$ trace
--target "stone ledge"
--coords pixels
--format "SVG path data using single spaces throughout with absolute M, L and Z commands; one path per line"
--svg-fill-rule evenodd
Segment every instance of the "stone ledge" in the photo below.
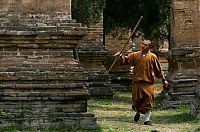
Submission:
M 61 35 L 68 36 L 83 36 L 87 35 L 87 32 L 83 30 L 86 30 L 83 28 L 84 29 L 79 29 L 83 31 L 81 31 L 77 30 L 79 31 L 33 31 L 35 30 L 31 31 L 32 30 L 28 31 L 24 31 L 12 30 L 0 30 L 0 35 L 17 35 L 21 36 L 22 35 L 26 36 L 27 34 L 27 36 L 30 35 L 43 35 L 54 36 L 52 35 L 59 36 L 63 36 Z
M 11 123 L 18 124 L 18 123 L 24 125 L 28 127 L 34 127 L 39 128 L 52 127 L 52 126 L 56 127 L 60 124 L 59 123 L 65 126 L 67 126 L 72 129 L 73 128 L 79 128 L 83 130 L 88 130 L 91 132 L 96 132 L 96 126 L 97 128 L 96 119 L 92 113 L 69 113 L 64 116 L 60 117 L 54 117 L 52 114 L 52 117 L 41 116 L 36 118 L 32 117 L 24 118 L 13 118 L 7 119 L 1 116 L 2 117 L 0 117 L 3 124 L 6 125 Z

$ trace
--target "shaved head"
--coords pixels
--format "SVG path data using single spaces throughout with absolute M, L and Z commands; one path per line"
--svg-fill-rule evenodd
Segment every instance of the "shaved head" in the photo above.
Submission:
M 143 42 L 141 43 L 148 44 L 150 47 L 151 45 L 151 41 L 149 40 L 143 40 Z
M 151 46 L 151 41 L 149 40 L 143 40 L 141 44 L 141 50 L 144 52 L 148 52 L 150 48 L 152 45 Z

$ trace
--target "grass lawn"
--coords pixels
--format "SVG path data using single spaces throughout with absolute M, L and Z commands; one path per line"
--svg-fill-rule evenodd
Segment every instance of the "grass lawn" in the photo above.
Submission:
M 97 119 L 98 129 L 99 132 L 200 132 L 200 120 L 196 119 L 189 114 L 189 109 L 184 107 L 177 109 L 169 109 L 165 110 L 154 107 L 151 118 L 153 122 L 153 126 L 149 126 L 143 125 L 144 115 L 141 115 L 140 121 L 136 123 L 133 120 L 133 116 L 136 114 L 132 111 L 131 106 L 131 93 L 125 93 L 117 92 L 112 99 L 90 99 L 88 103 L 88 110 L 93 113 L 94 113 Z

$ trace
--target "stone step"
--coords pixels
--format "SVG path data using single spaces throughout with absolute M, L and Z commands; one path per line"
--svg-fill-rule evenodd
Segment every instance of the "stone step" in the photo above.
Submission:
M 10 80 L 15 81 L 20 80 L 27 81 L 38 80 L 36 81 L 45 80 L 64 80 L 68 81 L 72 80 L 76 81 L 83 80 L 81 81 L 85 80 L 86 82 L 87 78 L 87 73 L 84 73 L 80 74 L 80 72 L 55 72 L 57 71 L 49 72 L 51 71 L 47 72 L 36 72 L 26 71 L 23 71 L 19 72 L 0 72 L 0 80 Z
M 4 18 L 0 18 L 0 26 L 13 26 L 11 25 L 19 26 L 19 25 L 31 27 L 31 26 L 35 27 L 33 26 L 43 26 L 41 25 L 50 26 L 71 26 L 80 27 L 83 25 L 80 23 L 76 23 L 76 21 L 74 20 L 56 20 L 54 19 L 42 21 L 39 19 L 37 20 L 33 19 L 29 19 L 21 20 L 21 22 L 19 21 L 15 21 L 13 22 L 9 20 Z
M 35 31 L 24 31 L 10 30 L 12 29 L 8 30 L 9 29 L 4 30 L 0 30 L 0 35 L 12 35 L 19 36 L 19 35 L 23 36 L 38 35 L 38 36 L 41 35 L 57 36 L 62 36 L 60 35 L 69 36 L 85 36 L 87 33 L 85 28 L 81 28 L 83 29 L 79 28 L 80 29 L 75 28 L 74 27 L 73 31 L 67 30 L 65 31 L 64 29 L 56 31 L 47 31 L 49 30 L 45 31 L 41 30 Z
M 64 12 L 54 12 L 52 13 L 51 11 L 51 14 L 45 13 L 47 14 L 41 13 L 33 14 L 31 13 L 23 14 L 20 12 L 7 12 L 1 11 L 0 14 L 0 19 L 1 17 L 5 18 L 20 19 L 42 19 L 40 20 L 47 19 L 52 19 L 65 20 L 69 20 L 72 18 L 69 18 L 69 14 L 68 14 Z
M 0 117 L 4 117 L 4 119 L 6 119 L 4 114 L 10 114 L 14 115 L 9 118 L 16 116 L 20 118 L 21 118 L 25 117 L 23 115 L 19 116 L 20 112 L 21 114 L 26 114 L 25 116 L 30 118 L 32 117 L 47 116 L 51 116 L 56 117 L 62 115 L 67 115 L 67 114 L 76 112 L 78 113 L 85 112 L 87 111 L 87 107 L 85 106 L 86 102 L 85 100 L 80 100 L 82 99 L 78 97 L 76 100 L 45 100 L 49 98 L 48 97 L 44 97 L 42 98 L 36 97 L 34 101 L 34 97 L 30 98 L 30 97 L 28 98 L 32 100 L 25 100 L 25 96 L 23 99 L 24 100 L 16 100 L 10 99 L 12 100 L 6 100 L 6 103 L 2 106 L 0 106 L 0 112 L 1 110 Z M 42 100 L 38 100 L 40 99 L 44 99 L 44 101 Z M 27 112 L 25 113 L 21 113 L 22 112 Z M 82 98 L 83 99 L 87 97 Z
M 44 22 L 36 21 L 18 22 L 5 22 L 1 20 L 0 21 L 1 22 L 0 27 L 7 27 L 5 28 L 14 27 L 21 27 L 25 28 L 28 27 L 26 28 L 39 27 L 82 27 L 82 24 L 80 23 L 67 23 L 69 22 L 64 23 L 59 21 L 52 21 Z
M 27 125 L 31 127 L 43 128 L 53 126 L 57 126 L 59 123 L 63 125 L 70 126 L 71 126 L 72 131 L 75 128 L 82 128 L 80 129 L 84 131 L 96 132 L 96 126 L 97 128 L 96 119 L 93 114 L 87 112 L 87 113 L 82 112 L 78 113 L 71 112 L 71 113 L 64 114 L 59 117 L 55 118 L 51 117 L 54 115 L 45 115 L 31 114 L 31 116 L 25 117 L 18 117 L 17 114 L 13 116 L 10 120 L 7 116 L 7 118 L 5 118 L 6 116 L 1 115 L 1 120 L 5 125 L 8 124 L 8 125 L 11 123 L 19 123 L 23 125 Z
M 32 101 L 46 101 L 51 100 L 49 101 L 59 100 L 63 100 L 63 101 L 67 100 L 71 100 L 80 98 L 85 99 L 89 99 L 89 94 L 83 91 L 83 90 L 79 92 L 79 91 L 74 90 L 74 92 L 57 92 L 59 91 L 51 92 L 33 92 L 35 91 L 29 92 L 9 92 L 3 93 L 5 92 L 0 92 L 1 96 L 2 94 L 1 101 Z M 51 90 L 50 88 L 49 90 Z
M 72 72 L 79 71 L 83 71 L 83 68 L 79 67 L 73 67 L 75 66 L 68 64 L 70 65 L 62 66 L 63 65 L 59 66 L 56 67 L 55 65 L 51 64 L 47 65 L 49 66 L 45 65 L 43 67 L 42 63 L 40 67 L 38 65 L 34 66 L 35 65 L 19 66 L 10 66 L 9 64 L 2 66 L 0 63 L 0 72 L 21 72 L 25 71 L 40 72 L 45 72 L 49 71 L 49 72 L 53 71 L 64 72 L 70 71 Z
M 1 90 L 0 90 L 2 93 L 2 89 L 4 93 L 2 94 L 6 94 L 6 92 L 22 92 L 23 89 L 23 92 L 30 92 L 30 91 L 30 89 L 34 91 L 31 91 L 32 92 L 47 92 L 49 90 L 50 90 L 49 92 L 53 92 L 68 91 L 70 90 L 72 92 L 71 90 L 73 89 L 74 91 L 81 90 L 83 88 L 84 84 L 83 82 L 77 82 L 71 81 L 70 83 L 60 82 L 59 83 L 55 81 L 50 81 L 47 83 L 42 83 L 42 81 L 38 81 L 38 83 L 34 82 L 27 83 L 23 83 L 19 81 L 17 84 L 16 81 L 0 81 L 0 86 Z
M 61 31 L 69 30 L 71 31 L 75 30 L 76 31 L 85 31 L 88 29 L 85 27 L 79 27 L 75 25 L 73 27 L 72 25 L 68 26 L 46 26 L 42 25 L 44 26 L 34 26 L 36 27 L 29 26 L 31 27 L 25 26 L 0 26 L 0 30 L 5 31 L 9 30 L 14 31 L 45 31 L 43 32 L 48 31 L 56 31 L 54 32 Z

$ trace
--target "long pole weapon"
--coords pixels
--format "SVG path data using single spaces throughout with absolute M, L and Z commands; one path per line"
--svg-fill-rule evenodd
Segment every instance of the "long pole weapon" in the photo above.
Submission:
M 122 49 L 119 53 L 119 55 L 121 54 L 125 48 L 129 43 L 129 42 L 136 30 L 143 17 L 144 16 L 141 16 L 133 30 L 130 36 Z M 119 56 L 117 56 L 116 57 L 114 61 L 108 71 L 109 73 L 110 71 L 114 66 L 118 60 L 119 58 Z

